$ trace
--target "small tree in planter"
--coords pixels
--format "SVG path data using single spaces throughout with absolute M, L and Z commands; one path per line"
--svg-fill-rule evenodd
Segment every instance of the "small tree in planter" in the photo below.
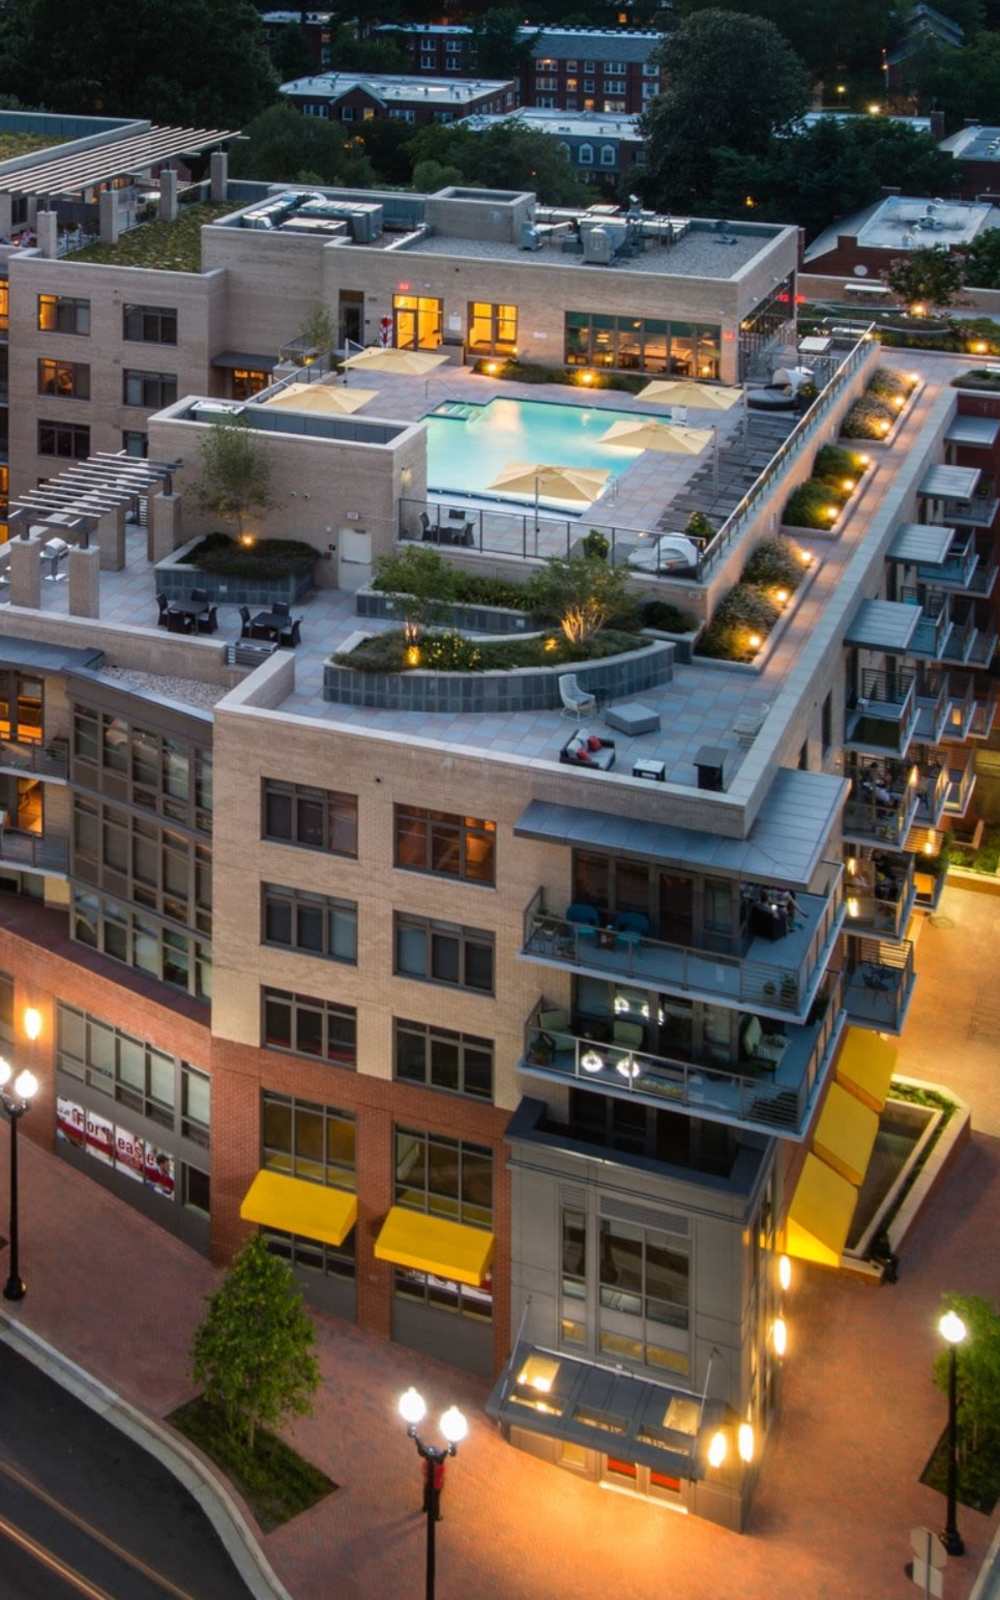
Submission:
M 376 560 L 376 584 L 379 589 L 399 593 L 406 642 L 413 647 L 418 643 L 424 629 L 440 619 L 444 607 L 454 598 L 458 576 L 445 560 L 434 550 L 415 547 L 398 554 L 381 557 Z
M 627 590 L 627 578 L 624 570 L 610 565 L 600 556 L 575 554 L 566 558 L 550 558 L 543 569 L 533 575 L 529 585 L 532 612 L 557 616 L 562 633 L 571 644 L 585 644 L 613 619 L 617 627 L 626 628 L 634 615 L 634 607 Z
M 891 261 L 885 274 L 886 283 L 906 304 L 914 315 L 920 315 L 922 310 L 946 308 L 959 302 L 964 282 L 964 259 L 945 248 L 932 246 L 910 251 L 907 255 Z
M 591 529 L 581 542 L 581 548 L 584 554 L 606 560 L 610 549 L 610 544 L 607 538 L 597 529 Z
M 201 442 L 201 473 L 196 489 L 200 505 L 224 519 L 235 521 L 238 539 L 243 543 L 248 539 L 244 531 L 246 518 L 253 513 L 262 513 L 272 505 L 270 463 L 252 429 L 238 418 L 212 423 Z
M 259 1234 L 248 1242 L 234 1260 L 220 1288 L 208 1300 L 208 1310 L 195 1335 L 193 1347 L 193 1376 L 204 1388 L 205 1399 L 223 1415 L 229 1434 L 252 1454 L 258 1427 L 277 1427 L 289 1415 L 307 1415 L 321 1376 L 314 1354 L 315 1333 L 288 1265 L 271 1255 Z
M 296 340 L 303 348 L 303 354 L 308 355 L 307 365 L 316 356 L 328 355 L 335 347 L 337 340 L 337 332 L 334 320 L 328 307 L 318 302 L 305 318 L 298 331 Z

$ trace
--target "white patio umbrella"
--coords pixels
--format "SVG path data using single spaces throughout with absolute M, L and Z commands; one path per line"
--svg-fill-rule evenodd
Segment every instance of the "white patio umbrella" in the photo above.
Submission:
M 675 425 L 653 419 L 636 418 L 617 422 L 602 435 L 600 442 L 641 450 L 652 450 L 664 453 L 697 455 L 713 440 L 714 430 Z
M 600 495 L 610 476 L 609 470 L 514 462 L 507 465 L 487 487 L 491 489 L 511 494 L 533 494 L 535 507 L 535 530 L 538 531 L 539 499 L 543 497 L 579 504 L 590 504 Z
M 657 573 L 668 567 L 696 566 L 699 555 L 698 547 L 683 534 L 667 534 L 640 545 L 630 553 L 627 564 L 631 569 Z
M 447 355 L 426 351 L 419 351 L 387 347 L 376 346 L 367 348 L 343 362 L 344 368 L 377 371 L 407 376 L 425 377 L 448 360 Z
M 294 382 L 261 403 L 267 406 L 286 407 L 294 410 L 332 414 L 349 414 L 357 411 L 369 401 L 377 397 L 378 391 L 370 389 L 350 389 L 325 383 L 308 383 Z
M 740 388 L 696 382 L 688 379 L 656 380 L 647 385 L 640 393 L 638 398 L 650 402 L 705 409 L 728 410 L 742 399 L 743 392 Z

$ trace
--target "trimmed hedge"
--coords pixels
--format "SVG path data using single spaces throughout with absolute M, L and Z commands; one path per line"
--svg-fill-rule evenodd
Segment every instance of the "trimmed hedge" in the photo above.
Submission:
M 884 438 L 894 422 L 897 412 L 873 395 L 865 394 L 855 401 L 845 416 L 841 430 L 843 437 L 877 441 Z
M 782 515 L 782 520 L 787 526 L 829 530 L 837 519 L 829 514 L 831 507 L 837 511 L 846 499 L 847 494 L 830 483 L 816 478 L 810 478 L 794 491 L 787 502 Z
M 786 538 L 764 539 L 755 549 L 743 570 L 742 583 L 764 587 L 772 585 L 794 591 L 802 581 L 805 569 Z
M 840 446 L 827 444 L 823 446 L 816 457 L 813 470 L 813 477 L 824 482 L 830 482 L 839 490 L 843 490 L 843 479 L 859 477 L 867 463 L 862 458 L 861 453 Z
M 249 546 L 244 546 L 224 533 L 216 532 L 206 536 L 186 557 L 186 562 L 205 572 L 249 579 L 277 578 L 311 572 L 319 553 L 310 545 L 302 541 L 275 539 L 260 540 Z
M 474 642 L 452 631 L 426 632 L 416 646 L 420 659 L 412 663 L 407 660 L 408 644 L 403 630 L 388 632 L 367 638 L 352 652 L 334 654 L 335 664 L 369 672 L 402 672 L 416 668 L 425 670 L 473 672 L 530 667 L 552 667 L 570 663 L 597 660 L 652 646 L 652 640 L 606 628 L 581 646 L 573 644 L 560 632 L 541 637 L 482 642 Z M 550 648 L 545 647 L 552 639 L 555 644 Z
M 761 648 L 760 644 L 753 646 L 749 643 L 749 635 L 756 634 L 765 640 L 781 613 L 781 607 L 757 586 L 741 582 L 730 590 L 717 607 L 711 622 L 695 646 L 696 654 L 739 662 L 750 662 Z
M 669 603 L 658 600 L 650 600 L 641 604 L 639 608 L 640 623 L 644 627 L 672 633 L 685 633 L 695 631 L 699 625 L 696 617 Z
M 576 386 L 590 390 L 614 390 L 637 394 L 650 382 L 649 376 L 637 377 L 586 368 L 582 369 L 545 366 L 533 363 L 524 363 L 510 359 L 495 359 L 486 358 L 475 362 L 473 370 L 478 374 L 493 378 L 531 384 L 555 384 Z M 591 374 L 591 381 L 585 384 L 580 377 L 583 370 Z M 487 371 L 487 368 L 496 366 L 497 371 Z

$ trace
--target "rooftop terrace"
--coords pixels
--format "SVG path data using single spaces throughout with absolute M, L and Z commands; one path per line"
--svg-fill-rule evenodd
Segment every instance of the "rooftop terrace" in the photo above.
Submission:
M 231 213 L 233 204 L 202 202 L 181 207 L 175 221 L 155 220 L 140 225 L 121 235 L 115 245 L 94 241 L 66 256 L 66 260 L 118 266 L 195 273 L 200 272 L 202 263 L 201 227 Z

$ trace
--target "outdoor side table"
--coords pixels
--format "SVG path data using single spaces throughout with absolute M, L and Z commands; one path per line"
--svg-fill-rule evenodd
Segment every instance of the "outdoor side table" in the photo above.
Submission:
M 665 782 L 665 765 L 663 761 L 641 758 L 634 762 L 632 770 L 632 776 L 650 781 Z
M 659 713 L 654 709 L 642 703 L 631 703 L 607 709 L 603 718 L 610 727 L 627 735 L 634 736 L 659 730 L 661 725 Z

